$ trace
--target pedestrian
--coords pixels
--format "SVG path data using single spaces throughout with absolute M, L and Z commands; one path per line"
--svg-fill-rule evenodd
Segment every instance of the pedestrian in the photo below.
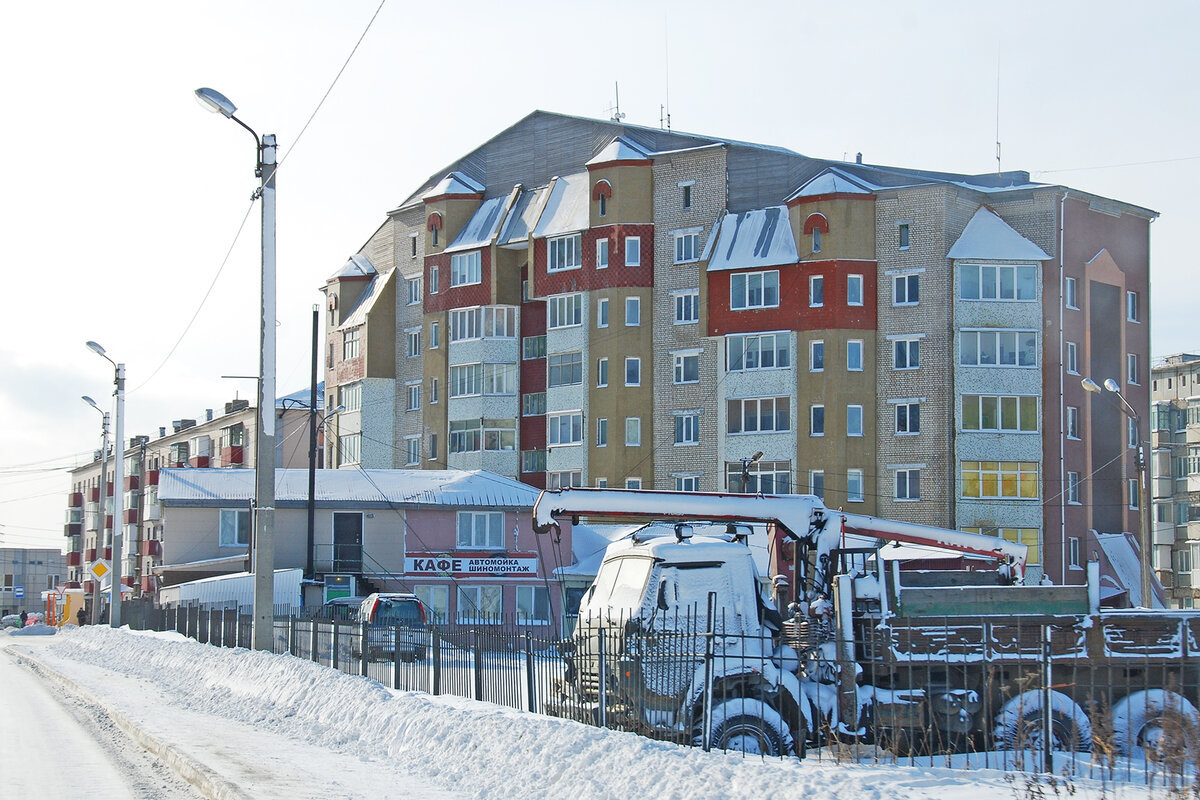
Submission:
M 19 614 L 20 625 L 22 628 L 26 626 L 28 617 L 27 612 L 23 609 Z
M 87 611 L 85 606 L 81 606 L 78 610 L 76 614 L 77 623 L 79 626 L 83 626 L 87 624 Z

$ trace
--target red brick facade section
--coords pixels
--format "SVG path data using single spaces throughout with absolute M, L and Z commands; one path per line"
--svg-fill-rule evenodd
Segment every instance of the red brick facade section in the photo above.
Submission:
M 827 218 L 818 211 L 809 215 L 805 220 L 803 227 L 803 233 L 810 236 L 814 230 L 819 230 L 823 233 L 828 233 L 829 229 L 829 224 Z
M 615 224 L 582 231 L 581 240 L 581 268 L 552 273 L 546 271 L 548 247 L 546 239 L 535 241 L 534 280 L 535 292 L 539 297 L 578 291 L 590 291 L 614 287 L 649 287 L 653 285 L 654 227 L 648 224 L 627 225 Z M 639 236 L 640 266 L 625 266 L 625 239 L 630 236 Z M 604 238 L 609 238 L 609 267 L 596 270 L 596 241 Z
M 519 450 L 545 450 L 547 441 L 546 415 L 521 416 L 519 423 Z M 546 391 L 547 373 L 546 359 L 542 357 L 533 359 L 522 359 L 519 368 L 520 384 L 523 395 Z M 546 335 L 546 305 L 541 300 L 522 304 L 520 317 L 521 338 Z M 529 473 L 521 473 L 520 480 L 526 484 L 545 489 L 545 472 Z
M 707 274 L 708 286 L 708 335 L 713 336 L 759 331 L 844 329 L 871 330 L 876 329 L 876 265 L 874 261 L 848 260 L 825 260 L 775 267 L 711 272 Z M 733 274 L 776 270 L 780 272 L 780 305 L 774 308 L 735 310 L 730 309 L 730 282 Z M 846 275 L 861 275 L 863 284 L 863 306 L 848 306 L 846 295 Z M 815 308 L 809 306 L 809 277 L 823 275 L 823 306 Z
M 427 256 L 425 260 L 424 279 L 425 294 L 423 308 L 425 313 L 434 313 L 477 306 L 491 305 L 493 301 L 491 290 L 491 250 L 485 247 L 481 251 L 481 283 L 450 287 L 450 270 L 451 254 L 443 253 Z M 429 290 L 431 267 L 438 267 L 438 294 L 431 294 Z
M 596 201 L 602 196 L 608 199 L 612 198 L 613 190 L 609 181 L 605 179 L 600 179 L 594 186 L 592 192 L 592 200 Z

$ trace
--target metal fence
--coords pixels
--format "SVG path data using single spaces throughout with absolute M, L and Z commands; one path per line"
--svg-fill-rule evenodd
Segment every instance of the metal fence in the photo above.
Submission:
M 1200 646 L 1185 617 L 1158 616 L 1121 627 L 1084 617 L 1028 622 L 1019 617 L 859 620 L 852 636 L 839 641 L 830 624 L 818 620 L 789 621 L 780 642 L 739 633 L 738 623 L 702 613 L 650 622 L 580 619 L 571 637 L 559 638 L 551 627 L 508 618 L 467 625 L 441 624 L 417 631 L 395 629 L 377 646 L 378 630 L 355 622 L 315 619 L 309 609 L 276 609 L 274 649 L 398 689 L 472 698 L 695 746 L 828 760 L 997 769 L 1067 781 L 1079 778 L 1141 783 L 1200 794 Z M 176 631 L 202 642 L 228 647 L 249 647 L 252 616 L 232 610 L 142 608 L 125 615 L 131 627 Z

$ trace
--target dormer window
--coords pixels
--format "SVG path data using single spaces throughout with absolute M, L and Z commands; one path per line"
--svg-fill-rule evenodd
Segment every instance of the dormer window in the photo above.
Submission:
M 597 212 L 599 217 L 604 217 L 607 213 L 607 202 L 612 196 L 613 190 L 611 185 L 608 180 L 600 179 L 594 186 L 592 192 L 592 199 L 597 202 Z
M 822 249 L 822 235 L 830 230 L 827 218 L 822 213 L 812 213 L 805 220 L 803 227 L 803 233 L 811 237 L 811 251 L 813 254 L 820 253 Z

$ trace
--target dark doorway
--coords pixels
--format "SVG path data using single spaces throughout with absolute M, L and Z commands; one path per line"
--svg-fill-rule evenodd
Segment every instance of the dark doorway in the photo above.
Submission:
M 363 517 L 361 513 L 353 512 L 333 512 L 333 572 L 362 573 L 362 541 Z

